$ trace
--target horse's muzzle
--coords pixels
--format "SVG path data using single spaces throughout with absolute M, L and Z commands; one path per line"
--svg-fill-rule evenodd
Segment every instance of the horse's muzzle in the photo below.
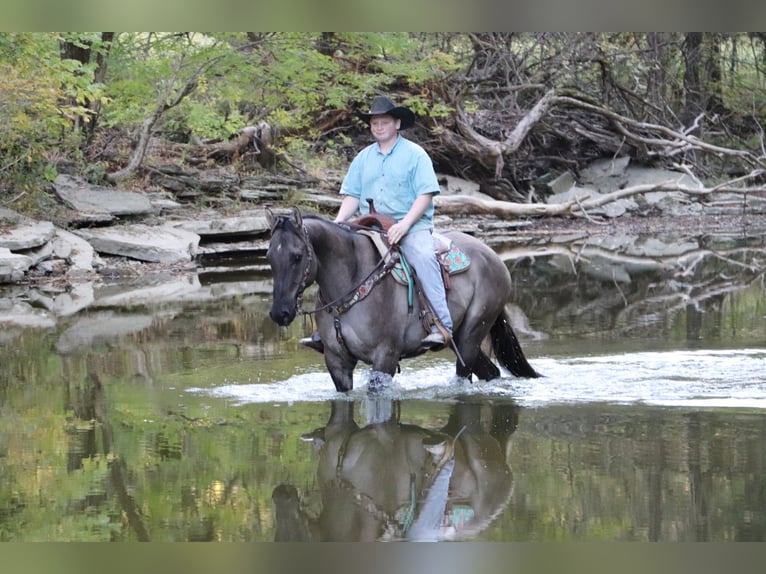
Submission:
M 296 311 L 294 307 L 290 308 L 283 307 L 281 308 L 272 307 L 269 313 L 271 319 L 277 324 L 281 326 L 286 326 L 290 324 L 294 319 L 296 315 Z

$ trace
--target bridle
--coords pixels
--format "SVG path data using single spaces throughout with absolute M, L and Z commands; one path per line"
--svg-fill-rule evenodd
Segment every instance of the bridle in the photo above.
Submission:
M 309 284 L 309 279 L 313 262 L 314 262 L 313 251 L 307 229 L 305 225 L 301 225 L 302 234 L 305 247 L 306 259 L 306 263 L 298 290 L 296 300 L 296 307 L 299 312 L 305 315 L 308 313 L 302 309 L 303 293 Z

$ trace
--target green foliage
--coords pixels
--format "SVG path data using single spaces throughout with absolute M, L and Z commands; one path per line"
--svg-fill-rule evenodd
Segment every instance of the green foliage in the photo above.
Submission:
M 448 118 L 456 101 L 470 116 L 493 104 L 486 91 L 497 94 L 497 102 L 512 103 L 515 117 L 534 104 L 542 89 L 556 88 L 581 92 L 643 122 L 674 123 L 684 104 L 683 33 L 351 33 L 265 33 L 139 32 L 115 34 L 112 44 L 105 44 L 100 33 L 73 32 L 69 33 L 0 33 L 0 110 L 4 120 L 0 127 L 0 202 L 26 201 L 33 205 L 42 201 L 35 191 L 55 176 L 55 166 L 61 159 L 78 160 L 88 134 L 100 128 L 110 128 L 135 138 L 151 118 L 151 132 L 176 141 L 227 139 L 246 126 L 268 120 L 284 137 L 295 139 L 281 145 L 311 154 L 327 135 L 336 138 L 343 126 L 333 125 L 329 134 L 323 121 L 329 112 L 354 110 L 366 105 L 375 94 L 388 93 L 423 117 Z M 731 113 L 761 120 L 766 113 L 763 64 L 766 47 L 760 34 L 705 34 L 705 62 L 718 58 L 712 68 L 721 70 L 720 80 L 706 76 L 701 87 L 717 93 Z M 63 59 L 62 46 L 88 53 L 91 59 Z M 96 82 L 98 57 L 104 58 L 106 74 L 102 83 Z M 759 138 L 742 144 L 760 145 Z
M 62 158 L 75 155 L 80 139 L 74 129 L 74 125 L 86 123 L 91 119 L 87 102 L 100 101 L 102 97 L 102 87 L 92 81 L 93 67 L 74 60 L 62 60 L 59 54 L 59 36 L 55 34 L 12 33 L 0 35 L 0 75 L 4 78 L 0 88 L 0 113 L 4 117 L 0 127 L 0 202 L 11 203 L 21 197 L 30 204 L 29 209 L 40 208 L 40 190 L 43 184 L 55 177 L 55 163 Z

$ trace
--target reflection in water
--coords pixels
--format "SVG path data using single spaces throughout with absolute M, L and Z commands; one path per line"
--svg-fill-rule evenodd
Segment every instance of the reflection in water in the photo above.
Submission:
M 766 239 L 762 236 L 708 236 L 665 239 L 661 237 L 620 235 L 572 236 L 528 241 L 524 246 L 499 247 L 498 251 L 508 264 L 517 286 L 514 301 L 529 318 L 535 329 L 562 337 L 651 337 L 684 336 L 689 342 L 711 335 L 720 337 L 724 329 L 752 329 L 756 318 L 750 309 L 726 309 L 734 294 L 751 290 L 756 297 L 745 303 L 763 306 L 766 265 Z M 685 331 L 673 333 L 680 326 Z
M 436 431 L 399 421 L 400 402 L 385 398 L 368 398 L 365 404 L 366 422 L 360 427 L 354 419 L 354 401 L 332 401 L 330 417 L 326 425 L 304 435 L 304 439 L 313 443 L 318 453 L 317 483 L 320 499 L 317 509 L 305 508 L 297 489 L 291 484 L 281 484 L 274 489 L 272 497 L 275 508 L 275 541 L 383 541 L 398 540 L 425 541 L 470 539 L 486 528 L 509 501 L 512 491 L 512 474 L 506 458 L 508 442 L 518 423 L 518 407 L 511 403 L 458 402 L 452 408 L 447 424 Z

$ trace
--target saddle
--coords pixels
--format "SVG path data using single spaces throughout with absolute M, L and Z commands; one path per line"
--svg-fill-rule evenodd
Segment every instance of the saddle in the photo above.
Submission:
M 446 237 L 438 233 L 433 233 L 434 250 L 440 265 L 441 273 L 446 291 L 451 288 L 450 276 L 466 270 L 470 265 L 470 257 L 454 243 Z M 370 238 L 383 258 L 387 255 L 391 247 L 382 231 L 386 232 L 396 221 L 393 217 L 376 212 L 372 200 L 368 200 L 371 212 L 350 222 L 350 228 Z M 400 284 L 412 287 L 413 279 L 406 261 L 402 262 L 405 257 L 400 252 L 400 260 L 394 267 L 391 272 L 393 276 Z

